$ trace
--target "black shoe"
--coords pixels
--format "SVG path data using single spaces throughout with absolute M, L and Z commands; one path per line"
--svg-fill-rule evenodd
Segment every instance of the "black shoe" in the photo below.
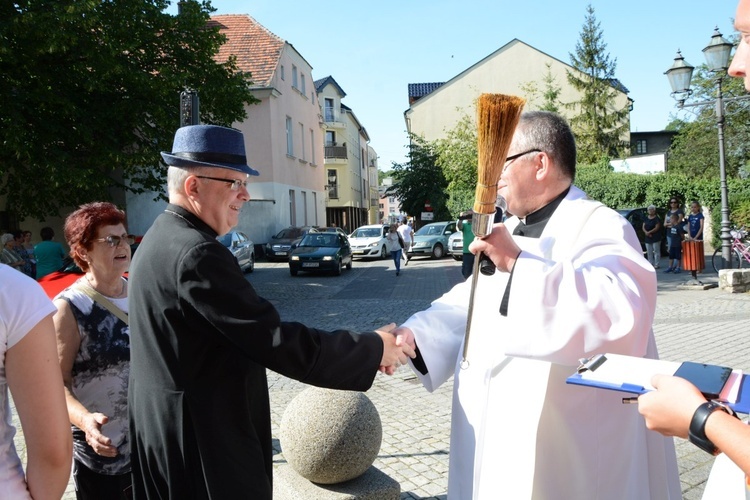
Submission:
M 396 271 L 396 276 L 399 276 L 399 271 Z

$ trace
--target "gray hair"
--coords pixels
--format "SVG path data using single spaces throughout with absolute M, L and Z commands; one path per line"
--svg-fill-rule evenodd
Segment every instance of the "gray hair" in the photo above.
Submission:
M 9 233 L 4 233 L 0 238 L 0 243 L 4 246 L 9 242 L 14 240 L 14 238 L 13 234 Z
M 520 132 L 518 148 L 522 151 L 538 149 L 549 155 L 565 176 L 573 180 L 576 172 L 576 148 L 574 136 L 567 121 L 558 114 L 546 111 L 531 111 L 522 113 L 517 127 Z
M 169 194 L 179 194 L 183 193 L 184 187 L 184 183 L 188 176 L 193 175 L 210 175 L 209 167 L 196 166 L 194 167 L 183 167 L 169 166 L 167 176 L 167 186 Z
M 647 207 L 647 210 L 656 210 L 656 206 L 652 204 Z

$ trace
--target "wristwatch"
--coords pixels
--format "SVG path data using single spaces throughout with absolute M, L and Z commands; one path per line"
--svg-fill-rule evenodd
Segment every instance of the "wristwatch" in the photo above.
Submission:
M 689 429 L 689 441 L 701 449 L 712 455 L 717 455 L 719 452 L 718 448 L 708 439 L 705 433 L 705 428 L 708 417 L 715 411 L 723 411 L 732 416 L 738 418 L 735 412 L 727 404 L 713 400 L 701 404 L 696 410 L 692 418 Z

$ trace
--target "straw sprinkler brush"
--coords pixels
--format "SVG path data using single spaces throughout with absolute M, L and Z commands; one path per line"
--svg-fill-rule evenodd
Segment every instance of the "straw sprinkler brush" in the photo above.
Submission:
M 501 94 L 491 94 L 485 93 L 478 98 L 477 109 L 478 161 L 477 182 L 471 227 L 476 237 L 483 238 L 491 234 L 497 197 L 497 186 L 525 100 L 519 97 Z M 469 367 L 467 359 L 475 293 L 481 256 L 477 255 L 474 261 L 473 272 L 461 368 Z

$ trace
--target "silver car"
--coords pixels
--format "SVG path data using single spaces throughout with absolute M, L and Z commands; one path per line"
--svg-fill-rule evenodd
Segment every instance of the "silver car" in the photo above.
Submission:
M 458 261 L 462 260 L 463 248 L 463 235 L 461 231 L 458 231 L 452 234 L 451 234 L 448 240 L 448 254 Z
M 445 222 L 435 222 L 427 224 L 418 229 L 414 234 L 413 243 L 407 254 L 410 258 L 417 256 L 427 256 L 434 259 L 439 259 L 444 256 L 448 248 L 448 237 L 456 231 L 456 221 L 447 221 Z
M 243 272 L 253 273 L 255 261 L 254 244 L 244 233 L 237 231 L 231 231 L 223 235 L 217 237 L 217 240 L 230 250 L 234 256 Z

